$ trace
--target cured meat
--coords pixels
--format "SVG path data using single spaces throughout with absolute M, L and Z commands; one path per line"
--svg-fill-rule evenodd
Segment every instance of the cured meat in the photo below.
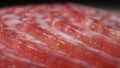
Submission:
M 0 9 L 0 67 L 5 68 L 15 68 L 13 67 L 20 68 L 120 68 L 120 20 L 120 15 L 115 13 L 113 13 L 106 11 L 81 5 L 68 3 L 66 4 L 53 4 L 49 5 L 47 4 L 35 5 L 21 6 L 5 8 Z

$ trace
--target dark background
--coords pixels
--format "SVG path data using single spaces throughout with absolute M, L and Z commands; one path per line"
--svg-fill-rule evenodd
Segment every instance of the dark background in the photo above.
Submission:
M 0 0 L 0 7 L 4 7 L 11 6 L 19 5 L 32 4 L 46 3 L 57 3 L 55 2 L 60 3 L 66 3 L 67 2 L 78 3 L 86 5 L 88 5 L 101 8 L 110 9 L 115 9 L 120 10 L 120 4 L 119 0 L 118 1 L 116 0 L 106 0 L 108 1 L 104 0 L 103 1 L 101 0 Z

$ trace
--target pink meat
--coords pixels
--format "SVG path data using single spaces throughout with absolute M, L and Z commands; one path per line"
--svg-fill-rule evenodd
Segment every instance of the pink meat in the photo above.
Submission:
M 74 4 L 69 3 L 65 4 L 46 4 L 36 5 L 20 6 L 4 8 L 0 9 L 0 67 L 5 68 L 15 68 L 13 67 L 20 68 L 119 68 L 120 66 L 120 14 L 108 12 L 103 10 L 77 4 Z

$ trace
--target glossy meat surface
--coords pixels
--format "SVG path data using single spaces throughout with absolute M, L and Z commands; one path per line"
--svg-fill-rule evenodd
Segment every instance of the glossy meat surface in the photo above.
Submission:
M 120 14 L 113 13 L 106 11 L 81 5 L 77 4 L 74 4 L 69 3 L 65 4 L 43 4 L 37 5 L 19 6 L 0 9 L 0 67 L 3 68 L 120 68 Z

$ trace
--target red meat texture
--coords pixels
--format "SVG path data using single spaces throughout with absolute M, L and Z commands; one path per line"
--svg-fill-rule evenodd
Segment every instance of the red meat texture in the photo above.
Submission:
M 114 13 L 107 11 L 82 5 L 76 4 L 68 3 L 66 4 L 43 4 L 35 5 L 17 6 L 2 8 L 0 10 L 0 68 L 120 68 L 120 14 Z

